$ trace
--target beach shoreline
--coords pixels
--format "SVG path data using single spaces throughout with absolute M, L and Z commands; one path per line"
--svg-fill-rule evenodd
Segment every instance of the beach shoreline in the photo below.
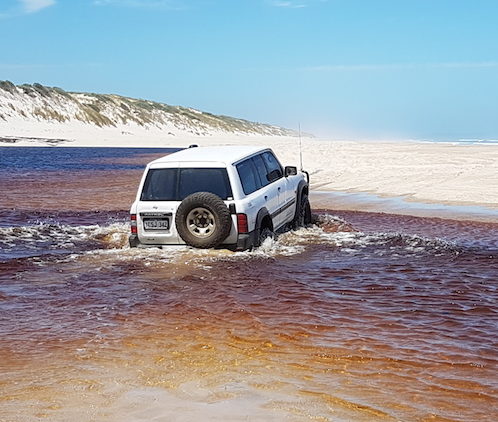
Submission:
M 164 137 L 157 133 L 121 135 L 115 131 L 103 129 L 95 130 L 90 132 L 79 132 L 65 133 L 58 131 L 50 138 L 43 138 L 44 133 L 40 136 L 0 136 L 4 141 L 0 146 L 17 147 L 29 146 L 62 147 L 164 148 L 185 147 L 195 144 L 200 146 L 246 144 L 272 147 L 284 165 L 300 165 L 299 142 L 301 145 L 303 166 L 310 174 L 313 206 L 320 208 L 381 212 L 410 215 L 498 222 L 498 149 L 492 145 L 443 143 L 418 141 L 342 141 L 313 138 L 237 135 L 226 135 L 202 137 Z
M 376 195 L 368 192 L 320 191 L 311 191 L 310 193 L 310 199 L 313 209 L 335 212 L 340 211 L 352 211 L 372 213 L 379 213 L 419 217 L 438 218 L 449 220 L 471 221 L 493 223 L 498 223 L 498 209 L 481 205 L 467 204 L 462 204 L 450 201 L 438 202 L 418 202 L 403 197 Z

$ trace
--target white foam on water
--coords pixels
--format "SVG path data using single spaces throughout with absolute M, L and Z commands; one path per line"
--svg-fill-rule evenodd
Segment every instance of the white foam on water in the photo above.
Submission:
M 39 248 L 41 243 L 48 243 L 54 247 L 69 247 L 79 243 L 91 241 L 103 241 L 115 247 L 123 247 L 123 239 L 127 239 L 128 225 L 124 223 L 113 223 L 108 225 L 74 226 L 62 224 L 54 224 L 40 223 L 35 225 L 0 227 L 0 244 L 4 247 L 13 247 L 20 244 L 27 248 Z
M 234 252 L 224 249 L 198 249 L 187 246 L 171 245 L 162 247 L 132 248 L 128 247 L 129 223 L 119 222 L 106 225 L 77 226 L 41 223 L 36 225 L 16 227 L 0 227 L 0 245 L 5 249 L 15 250 L 18 246 L 27 249 L 47 248 L 51 250 L 58 249 L 69 249 L 90 246 L 91 250 L 78 251 L 61 259 L 77 260 L 82 255 L 97 257 L 118 261 L 139 261 L 143 265 L 148 266 L 159 263 L 176 263 L 208 268 L 211 262 L 223 260 L 272 259 L 291 256 L 303 253 L 311 245 L 327 245 L 340 249 L 341 253 L 355 254 L 366 248 L 378 248 L 378 256 L 389 253 L 414 254 L 430 253 L 436 255 L 452 252 L 458 254 L 459 250 L 455 243 L 436 238 L 428 238 L 394 232 L 366 233 L 355 231 L 347 221 L 330 214 L 322 214 L 316 217 L 317 224 L 285 232 L 273 238 L 267 238 L 260 247 L 248 251 Z

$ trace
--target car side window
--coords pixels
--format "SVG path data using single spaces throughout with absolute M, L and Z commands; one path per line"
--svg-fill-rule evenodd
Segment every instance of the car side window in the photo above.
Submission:
M 259 177 L 260 183 L 262 187 L 268 185 L 270 182 L 268 178 L 268 171 L 262 157 L 258 155 L 252 158 L 252 159 L 254 163 L 257 173 Z
M 261 155 L 268 170 L 267 177 L 269 182 L 271 183 L 283 177 L 283 172 L 282 168 L 280 164 L 272 153 L 267 151 L 261 154 Z
M 252 159 L 248 159 L 236 165 L 236 167 L 240 178 L 244 193 L 248 195 L 254 192 L 260 188 L 260 181 L 253 163 Z

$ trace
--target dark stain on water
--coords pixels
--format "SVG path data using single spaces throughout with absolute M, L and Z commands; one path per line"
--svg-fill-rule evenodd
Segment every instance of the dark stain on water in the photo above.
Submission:
M 498 224 L 356 212 L 318 210 L 315 226 L 284 234 L 254 252 L 198 251 L 185 248 L 160 250 L 131 250 L 126 247 L 128 197 L 106 196 L 109 191 L 103 182 L 111 176 L 118 186 L 129 182 L 129 171 L 111 168 L 91 181 L 92 200 L 80 198 L 75 209 L 57 209 L 57 200 L 39 208 L 36 189 L 27 185 L 23 207 L 0 208 L 0 367 L 0 419 L 12 421 L 56 420 L 140 420 L 141 411 L 156 409 L 157 398 L 143 401 L 131 410 L 119 399 L 137 391 L 166 391 L 175 397 L 154 416 L 177 417 L 179 410 L 200 420 L 245 420 L 244 405 L 250 404 L 253 420 L 388 421 L 493 421 L 498 419 Z M 52 171 L 38 170 L 38 181 L 54 184 Z M 209 403 L 212 414 L 196 405 Z M 138 154 L 145 163 L 153 156 Z
M 85 170 L 89 171 L 102 170 L 110 171 L 115 170 L 132 170 L 143 169 L 144 162 L 135 164 L 127 162 L 127 158 L 143 155 L 158 154 L 163 155 L 180 150 L 177 148 L 100 148 L 66 147 L 61 148 L 53 147 L 0 147 L 0 174 L 15 173 L 20 175 L 32 172 Z

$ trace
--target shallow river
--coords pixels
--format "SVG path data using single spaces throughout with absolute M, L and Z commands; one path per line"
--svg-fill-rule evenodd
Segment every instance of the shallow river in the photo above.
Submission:
M 283 234 L 253 252 L 201 251 L 185 248 L 130 250 L 127 246 L 127 209 L 133 199 L 143 164 L 164 152 L 152 150 L 33 148 L 1 148 L 0 156 L 0 421 L 12 421 L 255 421 L 498 421 L 498 224 L 331 210 L 315 210 L 316 225 Z

